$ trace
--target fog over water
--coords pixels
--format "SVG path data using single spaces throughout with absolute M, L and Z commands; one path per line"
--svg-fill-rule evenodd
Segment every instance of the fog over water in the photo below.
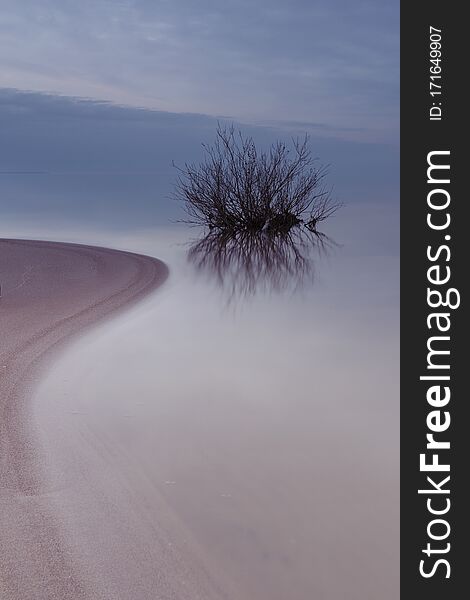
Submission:
M 0 174 L 1 236 L 81 242 L 146 253 L 164 260 L 171 270 L 168 282 L 147 300 L 75 341 L 51 367 L 34 394 L 33 405 L 51 480 L 51 498 L 61 506 L 64 527 L 99 549 L 105 565 L 109 547 L 120 542 L 103 530 L 107 514 L 96 498 L 112 496 L 117 480 L 141 494 L 144 479 L 223 580 L 232 582 L 241 597 L 274 600 L 394 598 L 398 597 L 398 229 L 396 151 L 391 147 L 323 139 L 312 142 L 323 162 L 331 162 L 336 197 L 346 204 L 323 228 L 340 246 L 317 262 L 314 283 L 299 292 L 258 296 L 231 305 L 211 279 L 196 274 L 186 260 L 187 241 L 198 232 L 170 222 L 182 215 L 166 198 L 172 187 L 171 159 L 183 162 L 197 155 L 200 139 L 212 139 L 216 120 L 188 116 L 164 126 L 171 116 L 142 114 L 143 123 L 128 125 L 137 114 L 110 108 L 108 124 L 82 112 L 106 110 L 100 106 L 65 104 L 64 126 L 51 130 L 39 97 L 9 101 L 28 118 L 10 121 L 5 133 L 13 140 Z M 276 137 L 276 131 L 252 128 L 262 142 Z M 26 142 L 41 139 L 47 150 Z M 85 525 L 84 512 L 95 515 Z M 90 492 L 87 476 L 97 483 Z M 123 112 L 115 121 L 112 110 Z
M 52 367 L 34 396 L 34 408 L 55 490 L 60 488 L 66 526 L 93 540 L 94 532 L 83 528 L 81 511 L 100 513 L 86 484 L 80 487 L 80 471 L 94 470 L 105 494 L 111 473 L 120 473 L 120 463 L 111 458 L 101 464 L 82 450 L 85 439 L 100 440 L 107 450 L 124 452 L 129 462 L 142 471 L 223 577 L 234 581 L 245 598 L 303 599 L 315 594 L 327 599 L 378 597 L 392 600 L 398 594 L 398 277 L 396 256 L 358 236 L 356 212 L 345 208 L 329 231 L 344 245 L 318 265 L 315 285 L 296 295 L 262 296 L 228 307 L 222 292 L 211 282 L 197 277 L 185 260 L 187 232 L 172 228 L 158 228 L 125 234 L 61 229 L 61 236 L 46 228 L 23 230 L 24 235 L 95 243 L 152 254 L 166 260 L 171 270 L 170 280 L 160 291 L 129 312 L 101 326 L 74 343 Z M 375 231 L 389 227 L 391 214 L 377 209 L 371 219 Z M 100 542 L 102 556 L 114 538 L 103 535 Z M 21 231 L 12 227 L 11 236 Z

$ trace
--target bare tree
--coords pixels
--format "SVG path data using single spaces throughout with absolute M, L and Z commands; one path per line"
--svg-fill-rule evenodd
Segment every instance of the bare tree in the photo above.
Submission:
M 178 168 L 179 172 L 175 196 L 184 202 L 188 223 L 200 225 L 226 233 L 249 232 L 265 232 L 273 235 L 286 233 L 294 227 L 303 227 L 315 233 L 319 223 L 333 214 L 340 205 L 333 201 L 324 181 L 328 170 L 324 167 L 316 167 L 308 145 L 308 136 L 293 141 L 293 153 L 283 141 L 275 142 L 268 151 L 259 151 L 251 138 L 244 138 L 241 133 L 236 134 L 233 127 L 225 128 L 218 126 L 216 142 L 212 146 L 204 145 L 205 154 L 203 162 L 198 165 L 186 164 L 184 168 Z

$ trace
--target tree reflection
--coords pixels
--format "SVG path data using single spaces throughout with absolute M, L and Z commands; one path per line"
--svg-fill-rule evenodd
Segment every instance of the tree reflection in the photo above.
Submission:
M 315 259 L 324 254 L 337 245 L 331 238 L 315 229 L 310 230 L 303 227 L 291 227 L 288 231 L 280 232 L 238 230 L 234 232 L 214 229 L 202 238 L 192 243 L 188 253 L 189 260 L 198 270 L 208 273 L 214 277 L 231 299 L 254 295 L 257 291 L 278 292 L 291 288 L 298 288 L 313 280 L 314 275 Z

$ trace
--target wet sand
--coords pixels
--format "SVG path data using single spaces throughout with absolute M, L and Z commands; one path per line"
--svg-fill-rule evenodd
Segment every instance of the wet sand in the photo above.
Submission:
M 90 547 L 80 547 L 80 534 L 73 540 L 59 516 L 64 490 L 55 490 L 48 484 L 47 465 L 37 437 L 30 407 L 30 398 L 40 374 L 69 341 L 96 323 L 128 307 L 154 290 L 166 280 L 169 271 L 162 261 L 141 255 L 82 245 L 34 241 L 0 240 L 0 391 L 0 597 L 4 600 L 51 600 L 115 598 L 220 598 L 196 566 L 193 575 L 188 562 L 165 544 L 165 532 L 154 524 L 149 525 L 149 535 L 142 541 L 127 533 L 134 546 L 125 540 L 116 542 L 116 555 L 122 560 L 115 566 L 125 581 L 131 581 L 136 591 L 130 596 L 119 591 L 119 580 L 111 582 L 108 574 L 92 567 L 100 562 Z M 119 535 L 118 525 L 146 519 L 138 512 L 138 502 L 130 504 L 135 514 L 127 514 L 121 508 L 109 522 L 108 531 Z M 110 514 L 119 495 L 133 493 L 114 479 L 108 487 L 109 497 L 94 499 Z M 126 567 L 126 553 L 151 558 L 151 568 L 145 572 L 145 581 L 138 580 L 143 574 Z M 103 525 L 97 535 L 107 531 Z M 193 592 L 187 595 L 190 584 Z

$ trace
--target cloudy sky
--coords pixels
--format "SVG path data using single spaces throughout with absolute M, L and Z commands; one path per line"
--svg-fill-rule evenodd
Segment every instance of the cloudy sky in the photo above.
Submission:
M 272 0 L 93 0 L 0 0 L 0 68 L 3 88 L 40 91 L 112 101 L 117 103 L 175 112 L 186 112 L 228 116 L 247 122 L 289 126 L 291 122 L 325 133 L 344 137 L 395 142 L 397 138 L 398 110 L 398 55 L 399 49 L 398 2 L 386 0 L 295 0 L 288 1 Z

